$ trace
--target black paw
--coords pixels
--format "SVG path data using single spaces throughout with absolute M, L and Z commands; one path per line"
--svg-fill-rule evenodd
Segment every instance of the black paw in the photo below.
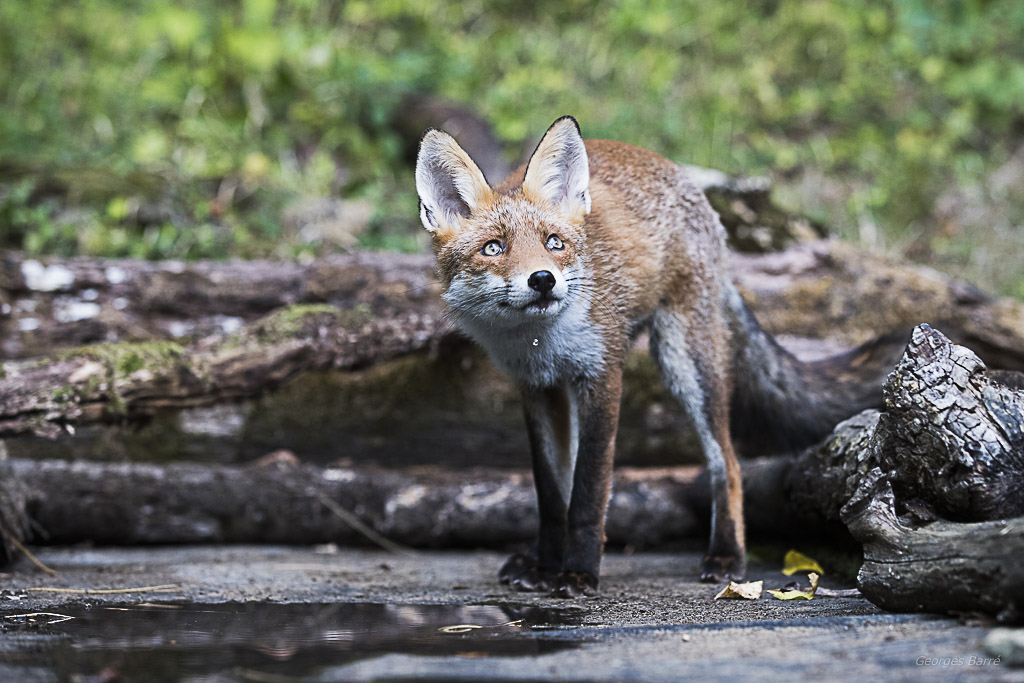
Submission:
M 729 581 L 741 581 L 745 578 L 746 570 L 745 557 L 734 555 L 709 555 L 702 560 L 700 581 L 707 583 L 719 583 Z
M 509 557 L 499 571 L 498 575 L 501 583 L 508 584 L 514 579 L 521 575 L 530 568 L 536 568 L 537 559 L 527 554 L 517 553 Z
M 518 591 L 539 591 L 543 592 L 550 591 L 554 582 L 555 572 L 540 569 L 535 558 L 526 554 L 515 554 L 508 559 L 499 572 L 499 580 L 503 583 Z
M 555 578 L 551 593 L 553 597 L 566 598 L 574 598 L 582 596 L 593 596 L 597 594 L 599 582 L 597 576 L 589 572 L 560 572 Z

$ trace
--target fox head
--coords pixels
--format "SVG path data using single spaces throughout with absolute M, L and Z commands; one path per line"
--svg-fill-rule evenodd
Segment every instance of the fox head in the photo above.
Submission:
M 484 318 L 492 325 L 513 325 L 555 318 L 585 291 L 587 254 L 584 238 L 584 221 L 591 208 L 589 162 L 577 121 L 568 115 L 553 122 L 528 162 L 522 184 L 506 193 L 491 189 L 478 167 L 450 135 L 436 129 L 427 130 L 420 143 L 415 174 L 422 224 L 432 235 L 439 271 L 446 288 L 444 298 L 459 318 Z

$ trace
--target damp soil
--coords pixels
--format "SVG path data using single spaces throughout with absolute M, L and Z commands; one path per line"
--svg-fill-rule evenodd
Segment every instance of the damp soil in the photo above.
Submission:
M 571 600 L 509 590 L 495 579 L 505 555 L 493 552 L 433 551 L 406 556 L 365 549 L 214 545 L 198 547 L 36 548 L 40 559 L 59 573 L 49 577 L 22 560 L 0 578 L 0 681 L 75 681 L 283 682 L 409 680 L 572 680 L 576 681 L 781 680 L 1002 680 L 1024 682 L 1024 670 L 985 661 L 984 640 L 993 625 L 976 619 L 885 613 L 858 596 L 783 602 L 766 596 L 756 601 L 714 600 L 720 587 L 697 581 L 700 549 L 668 553 L 610 553 L 604 560 L 600 596 Z M 749 576 L 773 589 L 793 580 L 780 574 L 782 548 L 778 557 L 764 551 L 755 554 Z M 837 575 L 824 556 L 823 587 L 849 588 L 849 580 Z M 60 616 L 17 616 L 42 612 Z

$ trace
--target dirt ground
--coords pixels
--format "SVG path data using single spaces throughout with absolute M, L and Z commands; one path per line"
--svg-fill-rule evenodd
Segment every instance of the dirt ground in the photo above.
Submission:
M 713 678 L 727 680 L 919 680 L 941 678 L 1024 681 L 1024 671 L 992 660 L 982 643 L 993 625 L 924 615 L 887 615 L 861 598 L 816 598 L 810 601 L 780 601 L 767 595 L 756 601 L 713 600 L 718 587 L 696 582 L 697 553 L 609 555 L 604 562 L 601 596 L 570 601 L 510 591 L 494 578 L 504 556 L 493 552 L 420 551 L 411 557 L 373 550 L 235 546 L 43 550 L 38 557 L 59 574 L 49 577 L 23 560 L 0 579 L 0 680 L 204 680 L 298 681 L 448 679 L 477 680 L 669 680 Z M 750 579 L 763 579 L 768 589 L 790 582 L 773 566 L 753 564 Z M 57 617 L 17 617 L 37 611 L 76 617 L 56 624 Z M 822 586 L 844 587 L 825 576 Z

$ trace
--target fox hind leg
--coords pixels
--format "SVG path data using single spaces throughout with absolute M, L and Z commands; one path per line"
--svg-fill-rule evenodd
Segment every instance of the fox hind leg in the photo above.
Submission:
M 744 578 L 746 566 L 741 476 L 728 431 L 730 390 L 727 367 L 728 347 L 725 342 L 727 331 L 724 321 L 695 315 L 693 310 L 664 309 L 656 312 L 651 325 L 651 350 L 669 389 L 689 414 L 700 440 L 710 475 L 712 490 L 712 517 L 710 546 L 701 566 L 701 581 L 719 581 Z

